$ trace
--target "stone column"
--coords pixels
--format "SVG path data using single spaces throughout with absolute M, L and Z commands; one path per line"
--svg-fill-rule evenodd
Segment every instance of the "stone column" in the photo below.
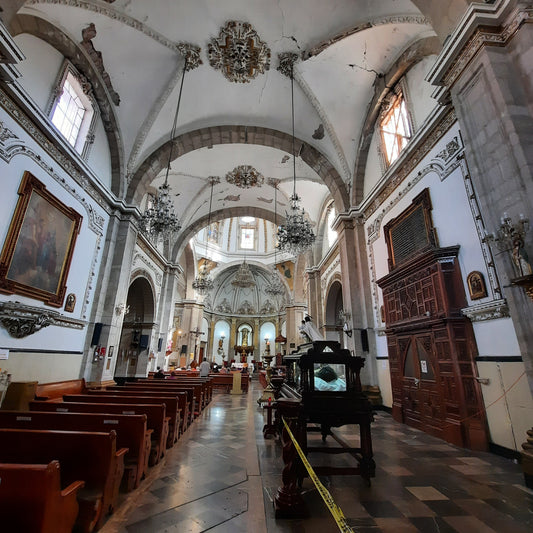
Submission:
M 341 218 L 335 228 L 338 234 L 338 241 L 342 280 L 343 301 L 344 309 L 351 311 L 351 319 L 352 337 L 348 338 L 347 347 L 353 351 L 356 356 L 366 357 L 366 363 L 361 376 L 362 381 L 364 385 L 377 385 L 376 352 L 376 346 L 373 325 L 372 302 L 364 229 L 363 225 L 351 218 Z M 368 351 L 364 350 L 364 343 L 368 339 Z
M 161 293 L 157 313 L 157 318 L 160 325 L 159 331 L 154 332 L 151 349 L 156 357 L 150 370 L 154 370 L 158 366 L 164 367 L 166 359 L 166 349 L 168 333 L 172 328 L 174 317 L 174 302 L 178 281 L 179 267 L 167 267 L 165 270 L 161 288 Z M 162 343 L 161 350 L 158 350 L 159 339 L 162 339 Z
M 314 267 L 307 270 L 309 282 L 308 292 L 309 296 L 309 305 L 308 314 L 313 318 L 314 322 L 325 339 L 326 337 L 326 332 L 324 327 L 325 321 L 323 309 L 323 296 L 322 291 L 320 270 Z
M 230 337 L 228 343 L 228 366 L 231 359 L 235 358 L 235 352 L 234 347 L 237 343 L 237 325 L 236 318 L 232 317 L 231 319 L 230 332 Z
M 210 326 L 209 337 L 204 356 L 207 360 L 211 362 L 215 360 L 214 355 L 215 347 L 219 345 L 215 341 L 215 335 L 214 337 L 215 329 L 215 322 L 213 317 L 210 322 Z M 210 349 L 210 353 L 207 353 L 207 347 L 211 348 Z
M 260 333 L 260 325 L 259 318 L 254 318 L 253 321 L 254 333 L 253 338 L 254 354 L 256 354 L 260 355 L 260 348 L 261 344 Z M 251 358 L 253 359 L 255 356 Z
M 299 328 L 306 313 L 306 306 L 302 303 L 298 304 L 288 305 L 286 308 L 286 327 L 287 349 L 287 354 L 289 354 L 297 348 L 297 347 L 305 342 L 300 334 Z
M 95 290 L 95 297 L 92 308 L 84 349 L 85 357 L 82 369 L 82 375 L 88 383 L 98 384 L 113 379 L 116 362 L 119 352 L 120 338 L 124 316 L 124 308 L 127 298 L 130 281 L 130 273 L 137 236 L 136 228 L 131 224 L 129 217 L 120 218 L 115 214 L 110 217 L 102 256 L 107 258 L 101 269 Z M 113 357 L 107 369 L 107 355 L 100 360 L 94 361 L 94 346 L 91 346 L 92 333 L 97 323 L 103 324 L 98 345 L 105 347 L 114 346 Z
M 203 313 L 203 304 L 198 303 L 196 300 L 183 300 L 182 305 L 183 305 L 182 330 L 184 338 L 187 339 L 187 347 L 186 360 L 187 366 L 190 365 L 193 359 L 198 354 L 195 354 L 195 348 L 197 339 L 195 335 L 190 332 L 197 329 L 201 330 Z M 194 357 L 190 357 L 192 353 Z

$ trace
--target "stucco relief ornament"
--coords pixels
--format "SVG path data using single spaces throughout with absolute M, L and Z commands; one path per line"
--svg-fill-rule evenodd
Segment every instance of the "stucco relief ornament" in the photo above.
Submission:
M 230 82 L 247 83 L 258 75 L 270 69 L 270 50 L 266 44 L 261 41 L 257 33 L 249 23 L 238 21 L 229 21 L 220 31 L 218 38 L 212 39 L 208 46 L 208 57 L 210 65 L 215 69 L 221 70 L 223 74 Z
M 231 184 L 235 185 L 240 188 L 247 189 L 253 187 L 261 187 L 264 181 L 264 176 L 253 167 L 249 165 L 239 165 L 231 171 L 226 174 L 226 181 Z

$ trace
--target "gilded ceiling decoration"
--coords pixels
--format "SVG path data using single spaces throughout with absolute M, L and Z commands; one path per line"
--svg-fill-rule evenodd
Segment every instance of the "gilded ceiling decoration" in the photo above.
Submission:
M 256 32 L 249 23 L 237 21 L 229 21 L 220 31 L 218 38 L 212 39 L 208 44 L 208 57 L 210 65 L 215 69 L 220 70 L 230 82 L 247 83 L 270 68 L 270 48 L 261 40 Z
M 226 174 L 226 181 L 231 184 L 235 185 L 240 188 L 247 189 L 253 187 L 261 187 L 264 181 L 264 176 L 258 172 L 255 168 L 249 165 L 239 165 Z

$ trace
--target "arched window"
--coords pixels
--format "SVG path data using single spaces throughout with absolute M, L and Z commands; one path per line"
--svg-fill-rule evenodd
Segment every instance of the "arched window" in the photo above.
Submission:
M 387 167 L 389 166 L 398 158 L 400 153 L 407 144 L 412 135 L 412 127 L 404 96 L 405 90 L 398 85 L 385 101 L 382 110 L 379 123 L 382 142 L 382 149 Z
M 94 132 L 97 113 L 97 107 L 91 95 L 92 90 L 89 83 L 77 73 L 72 65 L 65 63 L 60 74 L 50 106 L 50 119 L 56 128 L 83 158 L 87 158 L 90 147 L 94 140 Z

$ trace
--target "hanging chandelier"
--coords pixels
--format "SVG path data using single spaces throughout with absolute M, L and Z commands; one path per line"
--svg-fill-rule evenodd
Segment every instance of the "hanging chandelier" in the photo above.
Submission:
M 252 287 L 256 285 L 255 279 L 245 259 L 237 271 L 234 278 L 231 283 L 234 287 L 247 288 Z
M 186 43 L 182 43 L 178 45 L 179 51 L 183 54 L 185 59 L 183 68 L 178 100 L 170 136 L 169 154 L 164 183 L 158 187 L 157 193 L 152 202 L 147 208 L 141 216 L 139 226 L 141 231 L 156 245 L 159 240 L 170 241 L 181 228 L 181 224 L 175 212 L 170 188 L 168 180 L 172 159 L 177 120 L 179 112 L 184 80 L 186 71 L 192 70 L 200 65 L 202 62 L 200 58 L 200 48 Z
M 192 284 L 193 289 L 197 291 L 201 295 L 207 294 L 213 287 L 213 281 L 209 274 L 207 262 L 207 256 L 209 236 L 211 231 L 211 215 L 213 191 L 214 185 L 220 182 L 219 178 L 215 176 L 211 176 L 209 179 L 211 186 L 209 207 L 208 222 L 206 233 L 205 242 L 206 241 L 204 263 L 199 268 L 199 272 Z
M 290 212 L 286 213 L 286 220 L 285 224 L 278 227 L 278 248 L 282 251 L 297 256 L 305 252 L 312 246 L 315 241 L 316 237 L 312 229 L 311 224 L 305 217 L 305 210 L 299 206 L 301 198 L 296 194 L 296 169 L 295 136 L 294 99 L 294 83 L 293 68 L 298 56 L 293 53 L 284 53 L 279 55 L 280 64 L 277 69 L 283 74 L 290 77 L 291 83 L 291 103 L 292 125 L 292 145 L 293 167 L 293 193 L 290 198 Z
M 264 289 L 267 294 L 273 297 L 279 296 L 285 292 L 284 286 L 281 280 L 276 266 L 277 262 L 277 244 L 274 248 L 274 264 L 267 283 L 265 289 Z M 277 190 L 278 182 L 273 179 L 271 183 L 275 190 L 274 200 L 275 216 L 274 224 L 277 228 Z

